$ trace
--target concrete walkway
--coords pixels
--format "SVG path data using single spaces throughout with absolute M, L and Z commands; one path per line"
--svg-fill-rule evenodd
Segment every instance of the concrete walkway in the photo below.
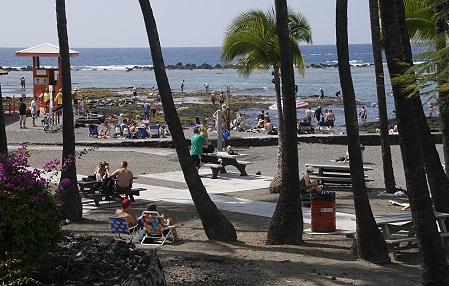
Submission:
M 208 168 L 201 168 L 200 171 L 201 178 L 206 189 L 211 198 L 220 210 L 229 211 L 265 217 L 272 217 L 277 204 L 269 202 L 245 199 L 228 196 L 223 194 L 234 192 L 243 192 L 248 190 L 267 189 L 271 183 L 272 177 L 255 175 L 241 176 L 237 173 L 220 173 L 218 179 L 211 179 L 211 170 Z M 153 201 L 164 201 L 181 204 L 186 204 L 193 205 L 189 190 L 164 187 L 134 182 L 133 187 L 147 189 L 144 191 L 140 192 L 140 196 L 136 197 L 136 203 L 145 203 Z M 336 212 L 338 233 L 342 234 L 355 231 L 355 215 L 346 213 L 342 213 Z M 144 174 L 138 175 L 141 177 L 184 183 L 185 181 L 182 171 L 173 171 L 171 172 Z M 175 149 L 145 148 L 136 148 L 133 152 L 166 156 L 176 154 Z M 120 206 L 117 202 L 100 201 L 100 207 L 95 206 L 94 201 L 89 199 L 83 199 L 83 214 L 86 215 L 91 210 L 106 206 L 113 205 Z M 304 223 L 310 224 L 311 220 L 310 208 L 302 207 Z M 62 150 L 62 146 L 33 146 L 33 149 L 42 150 Z M 101 147 L 102 151 L 108 151 L 113 152 L 123 150 L 119 147 Z M 57 182 L 60 176 L 53 176 L 52 179 Z M 78 175 L 78 181 L 85 175 Z M 12 149 L 19 147 L 17 146 L 7 146 Z M 306 233 L 315 234 L 308 230 L 305 230 Z
M 203 182 L 212 200 L 217 206 L 221 210 L 229 211 L 265 217 L 272 217 L 276 206 L 275 203 L 237 198 L 223 195 L 230 192 L 235 192 L 249 190 L 268 188 L 270 184 L 272 177 L 251 175 L 245 176 L 241 176 L 236 173 L 230 173 L 220 174 L 219 179 L 211 179 L 211 173 L 209 169 L 200 169 L 200 174 Z M 188 189 L 178 189 L 155 186 L 147 184 L 134 183 L 132 187 L 141 188 L 145 188 L 136 199 L 137 203 L 144 203 L 152 201 L 164 201 L 181 204 L 185 204 L 194 205 Z M 355 216 L 351 214 L 336 212 L 338 232 L 345 234 L 341 231 L 355 231 Z M 174 172 L 151 174 L 139 175 L 143 177 L 180 182 L 184 182 L 184 178 L 181 171 L 174 171 Z M 86 215 L 89 210 L 97 208 L 92 200 L 83 200 L 83 211 Z M 310 224 L 311 220 L 310 208 L 304 206 L 302 209 L 304 223 Z M 110 204 L 104 201 L 100 204 Z

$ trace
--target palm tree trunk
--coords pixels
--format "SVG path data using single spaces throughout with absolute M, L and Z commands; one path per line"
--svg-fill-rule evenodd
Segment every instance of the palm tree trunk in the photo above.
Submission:
M 337 0 L 336 5 L 336 25 L 338 64 L 341 86 L 344 96 L 343 98 L 348 142 L 348 148 L 350 159 L 350 168 L 351 180 L 354 197 L 354 202 L 356 218 L 357 242 L 358 257 L 373 262 L 385 262 L 389 261 L 387 246 L 378 228 L 373 216 L 369 201 L 364 178 L 363 163 L 360 147 L 360 141 L 355 96 L 349 61 L 348 35 L 347 28 L 347 6 L 348 0 Z
M 285 124 L 293 122 L 296 123 L 296 112 L 293 62 L 292 57 L 288 25 L 288 17 L 287 4 L 286 0 L 276 0 L 275 5 L 276 9 L 277 29 L 280 51 L 280 59 L 282 74 L 283 113 L 283 130 L 281 135 L 282 139 L 283 156 L 282 167 L 282 182 L 280 196 L 268 230 L 267 241 L 268 244 L 302 244 L 303 220 L 300 198 L 299 187 L 298 153 L 297 146 L 297 137 L 296 124 Z M 279 105 L 277 109 L 282 109 Z
M 417 136 L 421 151 L 424 167 L 426 172 L 432 198 L 436 210 L 440 212 L 449 212 L 449 180 L 443 170 L 438 152 L 432 139 L 431 134 L 423 108 L 421 100 L 419 96 L 415 96 L 410 99 L 412 103 L 412 111 L 414 115 L 413 117 L 417 128 Z M 398 1 L 397 3 L 399 28 L 400 28 L 403 53 L 406 62 L 409 66 L 413 66 L 412 52 L 405 19 L 405 10 L 403 1 Z
M 3 100 L 1 86 L 0 84 L 0 155 L 6 155 L 8 154 L 7 143 L 7 138 L 6 133 L 4 116 L 3 109 Z
M 449 91 L 439 89 L 438 94 L 439 101 L 440 105 L 440 116 L 442 127 L 443 149 L 444 158 L 446 166 L 446 174 L 449 178 Z M 435 21 L 435 31 L 436 43 L 435 41 L 436 50 L 438 51 L 446 48 L 446 33 L 445 29 L 446 23 L 446 19 L 442 16 L 441 16 L 444 9 L 447 9 L 448 5 L 437 1 L 437 5 L 435 5 L 435 15 L 440 16 Z M 449 61 L 449 56 L 445 55 L 441 63 L 437 66 L 438 72 L 443 70 L 448 65 Z M 442 76 L 438 76 L 438 86 L 440 87 L 448 83 L 447 79 Z M 439 72 L 436 74 L 440 74 Z
M 183 130 L 173 100 L 171 90 L 166 73 L 156 24 L 151 6 L 149 0 L 139 0 L 140 5 L 144 20 L 153 62 L 155 75 L 163 108 L 172 136 L 173 140 L 183 173 L 194 203 L 201 219 L 206 234 L 209 239 L 221 241 L 235 241 L 237 237 L 235 229 L 231 222 L 220 212 L 209 196 L 193 164 L 188 149 L 187 142 L 184 136 Z
M 381 44 L 379 20 L 378 0 L 369 0 L 371 24 L 372 44 L 374 60 L 378 104 L 380 128 L 380 132 L 382 152 L 383 171 L 385 188 L 387 193 L 393 193 L 396 191 L 396 187 L 394 173 L 392 163 L 391 150 L 390 146 L 389 131 L 387 111 L 385 89 Z
M 273 83 L 275 84 L 276 98 L 277 109 L 278 117 L 278 145 L 277 162 L 277 166 L 275 174 L 270 184 L 269 189 L 270 193 L 280 193 L 283 181 L 282 178 L 283 147 L 283 141 L 282 137 L 283 131 L 283 112 L 281 92 L 279 67 L 274 67 L 273 74 Z
M 444 253 L 441 239 L 436 226 L 431 201 L 428 194 L 428 190 L 424 171 L 420 154 L 420 146 L 416 139 L 417 130 L 412 109 L 413 103 L 408 100 L 403 88 L 407 85 L 407 82 L 394 80 L 406 73 L 407 67 L 406 61 L 403 54 L 401 38 L 401 33 L 398 21 L 398 11 L 396 1 L 384 0 L 380 0 L 380 7 L 382 22 L 382 27 L 384 34 L 384 45 L 394 96 L 396 113 L 399 121 L 398 127 L 401 151 L 402 156 L 407 188 L 410 200 L 414 225 L 417 235 L 423 273 L 422 278 L 422 285 L 448 285 L 448 264 Z
M 70 63 L 66 13 L 65 0 L 56 0 L 56 4 L 57 26 L 59 42 L 61 62 L 62 94 L 63 92 L 63 143 L 62 162 L 75 155 L 75 143 L 74 124 L 71 91 L 71 78 Z M 65 167 L 61 174 L 61 180 L 65 178 L 70 180 L 70 185 L 61 193 L 63 202 L 62 211 L 63 217 L 74 221 L 82 219 L 82 206 L 77 183 L 76 170 L 76 162 L 69 162 L 66 169 Z

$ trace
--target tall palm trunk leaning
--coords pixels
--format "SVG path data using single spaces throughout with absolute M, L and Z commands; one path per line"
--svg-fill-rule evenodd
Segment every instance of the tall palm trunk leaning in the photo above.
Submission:
M 433 202 L 436 210 L 442 212 L 449 212 L 449 180 L 443 170 L 439 155 L 432 137 L 422 105 L 418 90 L 415 95 L 410 98 L 413 116 L 417 130 L 417 136 L 422 156 L 422 159 L 427 176 L 427 180 L 429 184 Z M 409 68 L 413 66 L 412 54 L 410 40 L 406 24 L 404 1 L 398 1 L 397 6 L 398 16 L 397 14 L 398 23 L 401 35 L 402 52 L 405 61 Z M 408 75 L 411 81 L 410 84 L 416 85 L 416 80 L 414 72 Z M 449 227 L 449 222 L 447 224 Z
M 3 155 L 7 155 L 8 151 L 7 146 L 7 138 L 6 133 L 4 116 L 3 109 L 3 100 L 1 86 L 0 84 L 0 156 Z
M 187 140 L 184 136 L 183 130 L 173 100 L 171 90 L 166 73 L 156 24 L 153 12 L 149 0 L 139 0 L 140 5 L 147 33 L 154 69 L 156 79 L 163 108 L 172 136 L 181 167 L 192 198 L 200 217 L 206 234 L 209 239 L 221 241 L 235 241 L 237 237 L 235 229 L 231 223 L 218 209 L 209 196 L 194 166 L 188 150 Z
M 337 0 L 336 5 L 336 32 L 338 63 L 340 82 L 343 94 L 344 109 L 347 135 L 348 141 L 348 148 L 350 159 L 350 167 L 351 181 L 354 198 L 354 203 L 356 218 L 357 244 L 357 249 L 358 257 L 373 262 L 386 262 L 390 261 L 388 254 L 387 246 L 383 237 L 378 228 L 373 216 L 367 193 L 364 176 L 363 163 L 360 147 L 360 142 L 356 104 L 355 96 L 349 61 L 348 35 L 347 28 L 347 6 L 348 0 Z
M 227 29 L 221 53 L 221 57 L 224 62 L 231 62 L 237 58 L 236 65 L 238 72 L 244 76 L 248 76 L 252 71 L 257 69 L 262 70 L 272 69 L 273 81 L 276 92 L 276 101 L 278 108 L 278 153 L 277 168 L 273 179 L 269 188 L 271 192 L 279 193 L 283 183 L 282 168 L 285 155 L 283 151 L 283 110 L 282 111 L 280 80 L 281 76 L 280 69 L 280 54 L 278 38 L 276 31 L 276 18 L 275 13 L 272 9 L 266 12 L 258 10 L 251 10 L 241 14 L 233 20 Z M 291 37 L 292 55 L 293 63 L 299 73 L 304 73 L 304 64 L 300 48 L 298 42 L 303 41 L 307 43 L 311 43 L 311 29 L 305 17 L 288 9 L 289 33 Z
M 380 0 L 380 9 L 385 51 L 393 92 L 397 117 L 401 151 L 407 187 L 412 213 L 413 221 L 417 236 L 423 272 L 422 285 L 448 285 L 448 265 L 444 252 L 441 239 L 437 229 L 431 201 L 429 196 L 419 143 L 416 139 L 417 129 L 412 111 L 413 105 L 412 101 L 407 98 L 408 94 L 404 92 L 406 87 L 414 82 L 406 82 L 397 78 L 406 73 L 408 66 L 403 54 L 403 43 L 401 39 L 405 35 L 401 33 L 398 16 L 397 1 Z
M 297 138 L 296 124 L 286 124 L 289 122 L 296 122 L 296 113 L 295 84 L 291 43 L 292 40 L 290 36 L 288 16 L 288 8 L 286 0 L 276 0 L 275 3 L 278 40 L 279 38 L 280 62 L 282 77 L 283 119 L 283 130 L 279 137 L 282 137 L 282 148 L 284 155 L 282 162 L 282 184 L 278 202 L 268 229 L 267 244 L 302 244 L 303 220 L 300 198 Z M 281 109 L 280 104 L 277 109 Z
M 71 89 L 71 76 L 69 50 L 66 13 L 65 4 L 65 0 L 56 0 L 56 5 L 57 27 L 61 61 L 61 74 L 62 82 L 63 104 L 63 141 L 62 162 L 75 155 L 75 145 L 74 122 Z M 76 162 L 69 162 L 66 168 L 63 168 L 61 175 L 61 180 L 65 178 L 70 180 L 70 184 L 62 191 L 60 195 L 63 203 L 61 212 L 62 212 L 63 217 L 72 220 L 82 220 L 82 206 L 77 183 L 76 170 Z
M 389 134 L 389 128 L 387 112 L 383 64 L 381 47 L 380 26 L 379 21 L 378 0 L 369 0 L 370 17 L 372 45 L 376 78 L 376 89 L 377 93 L 379 117 L 382 154 L 383 170 L 385 188 L 387 193 L 395 193 L 396 188 L 391 152 Z

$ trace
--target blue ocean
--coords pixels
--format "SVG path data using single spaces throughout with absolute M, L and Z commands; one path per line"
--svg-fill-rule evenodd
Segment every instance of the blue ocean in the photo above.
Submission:
M 150 88 L 156 85 L 154 74 L 152 70 L 144 69 L 133 69 L 133 67 L 148 67 L 152 65 L 149 48 L 71 48 L 80 52 L 79 57 L 71 57 L 72 75 L 72 86 L 80 88 L 95 87 L 101 88 L 124 87 L 137 87 Z M 166 70 L 173 92 L 180 92 L 180 81 L 185 80 L 184 92 L 191 93 L 204 91 L 204 83 L 208 82 L 211 91 L 220 91 L 230 86 L 232 96 L 245 95 L 273 96 L 273 100 L 267 103 L 267 107 L 274 102 L 275 93 L 274 86 L 271 82 L 271 70 L 265 71 L 255 71 L 247 78 L 240 76 L 235 69 L 189 69 L 185 70 Z M 367 105 L 368 121 L 377 121 L 377 102 L 374 67 L 364 65 L 374 63 L 370 44 L 350 45 L 350 62 L 352 66 L 352 75 L 356 96 L 361 105 Z M 323 88 L 326 96 L 333 96 L 340 89 L 338 69 L 333 67 L 319 68 L 307 67 L 304 76 L 297 75 L 296 80 L 299 98 L 319 94 L 319 89 Z M 204 64 L 214 65 L 223 64 L 220 60 L 220 47 L 210 47 L 190 48 L 163 48 L 163 54 L 165 65 L 188 64 L 194 64 L 198 66 Z M 319 64 L 324 64 L 328 65 L 337 63 L 337 54 L 335 45 L 303 45 L 301 48 L 306 65 Z M 3 96 L 21 95 L 20 79 L 23 75 L 28 83 L 32 83 L 32 72 L 26 71 L 11 71 L 8 75 L 0 77 L 0 82 L 2 86 Z M 18 68 L 32 65 L 32 59 L 27 57 L 16 57 L 15 52 L 24 48 L 0 48 L 0 66 L 4 68 L 13 67 Z M 325 106 L 333 110 L 337 117 L 336 124 L 340 130 L 344 131 L 343 106 Z M 57 66 L 56 59 L 48 58 L 41 58 L 41 66 Z M 390 116 L 394 108 L 392 97 L 386 97 Z M 385 67 L 387 91 L 390 91 L 388 73 Z M 246 110 L 241 112 L 251 115 L 259 112 L 258 110 Z M 304 109 L 298 109 L 298 118 L 302 118 L 304 114 Z M 31 96 L 32 90 L 27 88 L 27 96 Z

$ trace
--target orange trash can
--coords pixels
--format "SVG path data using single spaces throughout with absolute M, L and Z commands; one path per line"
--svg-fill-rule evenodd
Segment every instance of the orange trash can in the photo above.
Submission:
M 322 191 L 312 195 L 311 202 L 311 230 L 314 232 L 331 232 L 336 231 L 336 213 L 335 192 L 331 191 Z

